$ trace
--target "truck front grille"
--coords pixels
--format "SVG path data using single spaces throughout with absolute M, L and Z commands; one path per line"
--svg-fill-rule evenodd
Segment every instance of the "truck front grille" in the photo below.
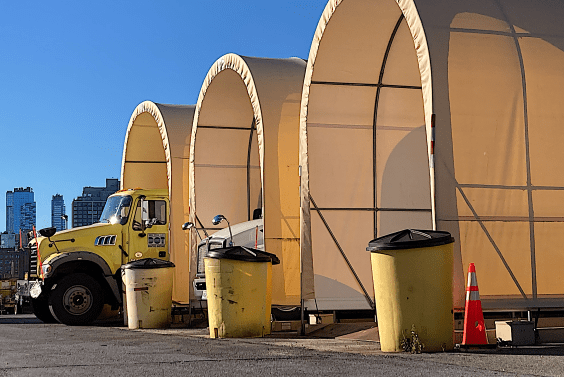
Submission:
M 29 271 L 29 277 L 36 277 L 38 274 L 38 270 L 37 272 L 38 267 L 37 248 L 37 244 L 33 244 L 29 247 L 30 251 L 29 256 L 30 256 Z

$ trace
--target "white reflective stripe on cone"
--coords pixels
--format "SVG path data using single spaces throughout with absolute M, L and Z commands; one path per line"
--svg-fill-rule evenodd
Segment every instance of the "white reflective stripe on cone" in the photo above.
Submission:
M 466 294 L 466 301 L 476 301 L 480 300 L 479 293 L 478 291 L 467 291 Z

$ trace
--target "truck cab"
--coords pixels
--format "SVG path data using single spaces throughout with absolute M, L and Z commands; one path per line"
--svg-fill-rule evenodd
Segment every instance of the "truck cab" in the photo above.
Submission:
M 158 190 L 129 189 L 119 191 L 109 197 L 98 223 L 55 233 L 55 228 L 47 228 L 39 230 L 39 235 L 34 235 L 29 245 L 30 251 L 30 270 L 29 279 L 31 283 L 30 294 L 34 314 L 44 322 L 58 322 L 69 325 L 83 325 L 94 321 L 99 315 L 106 303 L 116 310 L 122 303 L 121 265 L 131 261 L 146 258 L 170 259 L 169 248 L 169 228 L 170 208 L 167 190 Z

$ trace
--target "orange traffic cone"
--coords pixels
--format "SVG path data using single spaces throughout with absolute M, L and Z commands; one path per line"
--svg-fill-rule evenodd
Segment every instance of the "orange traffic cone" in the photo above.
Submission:
M 465 317 L 464 320 L 464 329 L 462 345 L 481 345 L 488 344 L 482 309 L 479 294 L 475 268 L 474 264 L 470 262 L 468 274 L 468 284 L 466 292 Z

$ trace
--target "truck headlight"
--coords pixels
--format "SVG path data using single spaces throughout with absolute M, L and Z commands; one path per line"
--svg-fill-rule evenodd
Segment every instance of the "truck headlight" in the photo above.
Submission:
M 51 272 L 52 270 L 52 266 L 48 264 L 43 264 L 42 267 L 42 273 L 43 277 L 47 277 Z

